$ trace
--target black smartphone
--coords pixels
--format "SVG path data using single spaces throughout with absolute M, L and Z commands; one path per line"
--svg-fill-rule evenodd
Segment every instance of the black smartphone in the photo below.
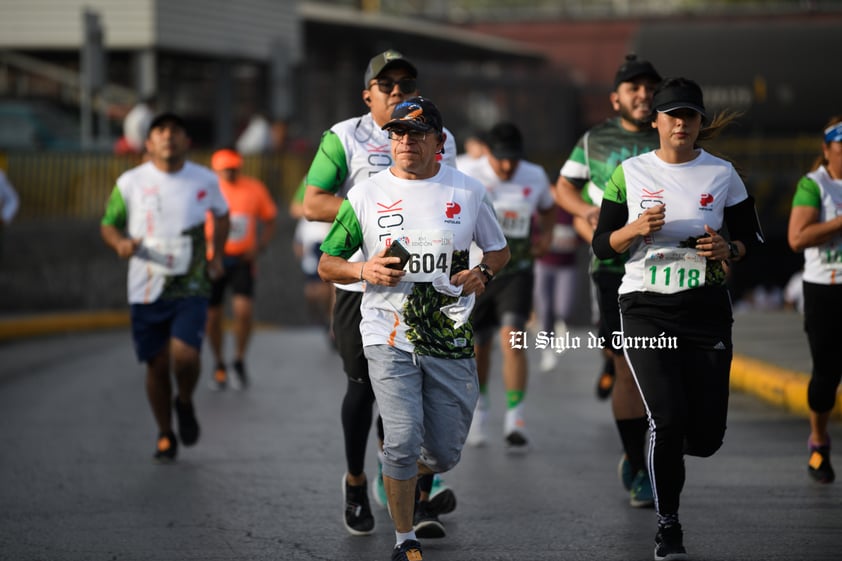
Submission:
M 385 253 L 384 256 L 389 257 L 400 257 L 400 262 L 387 265 L 387 267 L 398 270 L 403 270 L 410 258 L 410 252 L 397 240 L 394 239 Z

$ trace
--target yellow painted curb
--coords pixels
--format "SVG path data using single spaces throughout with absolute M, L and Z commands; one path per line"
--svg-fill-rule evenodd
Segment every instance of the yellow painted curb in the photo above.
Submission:
M 754 359 L 735 354 L 732 361 L 731 372 L 731 388 L 737 390 L 752 394 L 774 405 L 785 409 L 795 414 L 805 417 L 809 416 L 810 411 L 807 401 L 807 389 L 810 378 L 810 374 L 785 369 Z M 837 393 L 836 403 L 831 416 L 842 420 L 842 386 Z
M 130 324 L 129 311 L 104 311 L 91 313 L 60 313 L 29 317 L 11 318 L 0 320 L 0 340 L 8 340 L 66 332 L 85 330 L 125 327 Z
M 61 333 L 128 327 L 130 326 L 130 316 L 129 311 L 107 310 L 87 313 L 81 312 L 47 314 L 36 316 L 25 316 L 0 319 L 0 341 L 17 339 Z M 277 329 L 276 325 L 260 322 L 255 322 L 254 329 L 259 330 Z M 223 329 L 230 330 L 234 327 L 232 320 L 225 318 L 223 325 Z

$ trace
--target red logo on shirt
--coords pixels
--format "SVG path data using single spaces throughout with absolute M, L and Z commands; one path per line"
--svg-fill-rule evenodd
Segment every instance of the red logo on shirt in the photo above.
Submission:
M 402 199 L 390 204 L 382 203 L 376 203 L 379 208 L 381 209 L 377 210 L 377 213 L 395 212 L 404 210 L 401 206 L 397 206 L 402 203 Z
M 461 208 L 459 204 L 455 202 L 449 202 L 445 204 L 446 209 L 445 213 L 447 218 L 452 219 L 457 215 L 461 213 Z
M 197 193 L 197 200 L 200 201 L 204 199 L 206 197 L 207 193 L 205 190 L 202 190 Z
M 532 188 L 529 186 L 525 186 L 523 189 L 523 196 L 526 198 L 528 198 L 532 191 Z
M 703 193 L 705 194 L 702 194 L 700 199 L 700 203 L 702 207 L 706 207 L 709 204 L 714 203 L 714 196 L 708 193 Z

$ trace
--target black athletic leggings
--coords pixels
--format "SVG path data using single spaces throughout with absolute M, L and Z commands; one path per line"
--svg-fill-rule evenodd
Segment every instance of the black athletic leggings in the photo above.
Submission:
M 826 285 L 803 282 L 804 298 L 804 325 L 810 348 L 813 365 L 812 373 L 808 388 L 808 403 L 811 410 L 817 413 L 826 413 L 834 408 L 838 387 L 842 378 L 842 360 L 840 360 L 838 323 L 842 315 L 842 285 Z
M 364 472 L 366 448 L 372 421 L 375 398 L 370 382 L 367 360 L 364 356 L 360 326 L 362 320 L 360 308 L 362 293 L 337 289 L 334 310 L 334 334 L 338 351 L 343 363 L 343 368 L 347 378 L 347 386 L 341 409 L 341 419 L 343 428 L 347 469 L 349 474 L 356 476 Z M 378 433 L 382 441 L 383 435 L 382 422 L 378 417 Z
M 730 297 L 724 287 L 703 287 L 672 295 L 636 293 L 619 296 L 626 356 L 641 392 L 649 416 L 650 434 L 648 465 L 654 492 L 657 512 L 662 515 L 677 514 L 685 477 L 683 455 L 709 457 L 721 447 L 726 427 L 730 369 L 732 354 Z

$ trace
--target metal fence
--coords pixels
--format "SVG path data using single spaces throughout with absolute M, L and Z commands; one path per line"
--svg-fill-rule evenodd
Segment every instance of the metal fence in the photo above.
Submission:
M 106 202 L 120 174 L 142 162 L 139 156 L 122 156 L 94 153 L 20 153 L 0 154 L 0 164 L 20 196 L 20 209 L 16 220 L 33 220 L 57 218 L 77 218 L 81 219 L 98 218 L 103 214 Z M 311 159 L 309 155 L 275 154 L 259 156 L 249 156 L 244 159 L 243 173 L 259 178 L 266 184 L 276 201 L 284 205 L 289 201 L 304 175 Z M 197 152 L 190 155 L 189 159 L 208 166 L 211 153 Z
M 60 218 L 95 218 L 100 217 L 117 177 L 123 172 L 140 163 L 140 157 L 90 153 L 0 153 L 0 164 L 19 193 L 22 202 L 17 220 Z M 754 196 L 768 232 L 774 234 L 784 230 L 795 185 L 798 179 L 809 170 L 814 160 L 821 152 L 821 140 L 813 137 L 771 138 L 730 138 L 726 137 L 712 145 L 712 149 L 735 162 L 743 173 L 750 191 Z M 277 202 L 283 206 L 288 203 L 309 166 L 311 154 L 284 154 L 245 157 L 243 173 L 263 180 Z M 567 154 L 541 154 L 537 150 L 532 159 L 543 165 L 552 180 L 556 177 Z M 207 166 L 211 152 L 193 152 L 189 158 Z

